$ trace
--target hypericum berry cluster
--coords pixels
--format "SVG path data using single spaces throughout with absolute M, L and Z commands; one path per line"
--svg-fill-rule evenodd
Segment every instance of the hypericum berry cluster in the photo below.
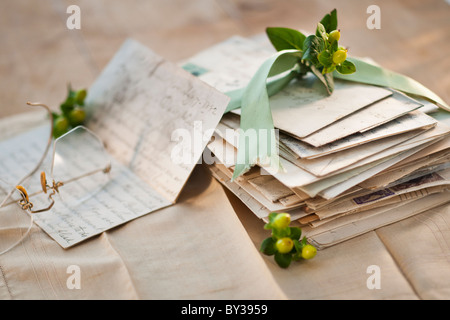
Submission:
M 273 255 L 276 262 L 281 268 L 287 268 L 290 264 L 292 260 L 297 261 L 301 259 L 311 259 L 317 254 L 317 249 L 313 246 L 307 243 L 306 236 L 300 241 L 302 230 L 297 227 L 290 227 L 291 218 L 288 213 L 271 213 L 269 216 L 269 222 L 263 227 L 268 230 L 272 230 L 272 234 L 271 237 L 265 239 L 261 244 L 260 251 L 269 256 Z
M 336 8 L 323 17 L 317 25 L 316 32 L 308 36 L 297 30 L 283 27 L 272 27 L 266 28 L 266 32 L 272 44 L 277 51 L 290 50 L 294 50 L 298 53 L 301 53 L 297 69 L 300 77 L 305 75 L 310 71 L 324 84 L 328 94 L 332 94 L 334 87 L 333 75 L 335 71 L 342 74 L 350 74 L 356 72 L 356 66 L 347 57 L 347 49 L 337 44 L 341 37 L 341 31 L 337 28 L 338 22 Z
M 333 30 L 328 32 L 322 24 L 318 23 L 316 34 L 307 38 L 308 42 L 314 48 L 303 57 L 308 60 L 318 68 L 321 69 L 323 74 L 332 72 L 335 70 L 343 74 L 347 74 L 355 72 L 356 68 L 352 62 L 346 60 L 348 49 L 338 45 L 338 41 L 341 35 L 340 30 Z
M 60 113 L 52 112 L 53 122 L 53 137 L 57 138 L 66 133 L 72 128 L 73 128 L 84 123 L 86 117 L 86 113 L 84 109 L 84 101 L 88 92 L 84 89 L 73 91 L 69 84 L 68 91 L 68 95 L 66 99 L 60 106 Z

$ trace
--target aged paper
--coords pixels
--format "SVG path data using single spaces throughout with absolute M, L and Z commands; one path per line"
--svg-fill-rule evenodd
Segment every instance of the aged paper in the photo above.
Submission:
M 390 121 L 416 109 L 422 106 L 420 103 L 400 93 L 394 92 L 392 97 L 388 97 L 372 104 L 342 119 L 337 121 L 322 129 L 321 129 L 301 140 L 316 147 L 327 144 L 358 132 L 363 132 L 372 129 Z
M 267 198 L 273 202 L 276 202 L 283 198 L 290 196 L 295 196 L 293 191 L 282 184 L 276 179 L 269 175 L 262 175 L 248 180 L 248 182 L 259 191 Z
M 353 215 L 348 215 L 330 222 L 320 227 L 315 228 L 304 226 L 302 229 L 308 240 L 320 249 L 325 248 L 367 232 L 397 221 L 399 221 L 438 206 L 450 202 L 450 191 L 444 191 L 444 192 L 433 194 L 420 199 L 399 204 L 394 204 L 390 207 L 377 208 Z
M 279 199 L 293 194 L 293 192 L 287 192 L 282 193 L 279 191 L 276 193 L 272 190 L 265 188 L 263 193 L 254 183 L 252 184 L 248 181 L 257 177 L 262 177 L 258 172 L 257 168 L 255 171 L 255 176 L 251 177 L 250 179 L 244 176 L 239 179 L 234 180 L 233 183 L 240 187 L 247 193 L 251 196 L 259 203 L 269 210 L 269 212 L 290 210 L 305 205 L 302 203 L 297 202 L 286 207 L 286 206 L 278 201 Z M 223 173 L 231 180 L 232 172 L 221 163 L 214 163 L 214 166 L 220 170 Z M 278 191 L 284 187 L 279 185 L 278 185 Z M 269 193 L 272 196 L 268 196 Z
M 423 133 L 423 130 L 418 131 L 413 131 L 374 141 L 345 150 L 320 157 L 311 159 L 290 159 L 293 163 L 317 176 L 325 176 L 349 166 L 371 156 L 400 144 Z
M 308 199 L 305 200 L 305 202 L 309 208 L 313 211 L 321 208 L 334 202 L 334 201 L 338 201 L 342 199 L 347 197 L 347 196 L 359 194 L 363 189 L 358 186 L 356 186 L 346 191 L 334 198 L 328 200 L 321 197 L 316 197 Z
M 393 165 L 424 148 L 434 142 L 427 142 L 429 143 L 424 143 L 405 151 L 401 152 L 400 154 L 388 157 L 388 160 L 382 159 L 375 162 L 378 164 L 372 167 L 360 174 L 327 187 L 324 189 L 324 185 L 314 186 L 321 190 L 316 189 L 315 194 L 327 199 L 333 198 L 355 186 L 359 183 L 369 178 Z M 378 161 L 382 161 L 379 164 Z
M 425 157 L 433 157 L 433 154 L 446 150 L 450 150 L 450 136 L 444 138 L 440 141 L 424 149 L 410 157 L 409 157 L 403 161 L 400 162 L 391 168 L 389 169 L 392 170 L 396 170 L 400 167 L 406 164 L 411 163 L 419 159 L 421 159 Z
M 320 180 L 311 184 L 300 187 L 301 190 L 313 197 L 319 195 L 327 199 L 333 198 L 352 187 L 365 180 L 407 158 L 417 152 L 437 142 L 445 136 L 449 134 L 449 127 L 439 122 L 436 127 L 423 133 L 423 134 L 391 148 L 364 159 L 358 163 L 345 168 L 342 174 L 339 170 L 330 177 Z M 356 167 L 364 167 L 369 166 L 368 170 L 365 170 L 359 174 L 346 178 L 345 171 L 355 171 Z M 375 164 L 372 166 L 369 164 Z
M 314 197 L 319 194 L 325 198 L 330 199 L 338 195 L 362 181 L 367 179 L 381 171 L 391 166 L 425 147 L 424 145 L 443 135 L 448 134 L 448 126 L 440 124 L 434 128 L 384 151 L 379 152 L 358 162 L 341 169 L 323 177 L 317 176 L 300 167 L 293 162 L 280 158 L 284 171 L 275 170 L 265 167 L 261 169 L 267 174 L 272 175 L 284 185 L 292 190 L 301 197 L 306 194 L 310 197 Z M 239 134 L 236 130 L 233 135 L 221 133 L 229 144 L 237 142 L 236 136 Z M 226 123 L 235 126 L 234 120 L 229 119 Z M 334 194 L 330 197 L 328 194 Z M 431 123 L 435 124 L 435 120 Z
M 335 80 L 335 88 L 332 95 L 328 95 L 322 83 L 313 75 L 310 74 L 303 78 L 292 82 L 287 87 L 271 97 L 270 98 L 270 104 L 275 127 L 298 138 L 303 138 L 375 102 L 392 95 L 392 92 L 383 88 Z
M 450 165 L 450 151 L 444 150 L 430 158 L 426 157 L 417 160 L 411 163 L 408 163 L 399 168 L 392 170 L 391 168 L 371 178 L 364 181 L 359 184 L 360 187 L 368 190 L 380 188 L 385 187 L 405 177 L 409 176 L 418 172 L 427 171 L 434 171 L 440 168 L 444 168 L 446 165 Z
M 245 189 L 238 184 L 231 181 L 231 175 L 225 172 L 227 170 L 221 170 L 220 165 L 213 164 L 207 166 L 214 178 L 218 180 L 221 183 L 241 200 L 257 217 L 266 221 L 268 216 L 272 211 L 257 200 Z M 306 215 L 301 206 L 290 210 L 283 210 L 289 212 L 293 220 L 294 220 Z
M 91 112 L 91 119 L 88 125 L 106 143 L 108 151 L 118 160 L 129 167 L 140 177 L 171 202 L 176 200 L 183 186 L 202 153 L 225 109 L 229 98 L 173 64 L 156 55 L 147 48 L 132 40 L 128 40 L 122 47 L 91 88 L 86 103 Z M 176 163 L 173 156 L 174 148 L 180 149 L 181 138 L 176 132 L 190 134 L 194 141 L 184 141 L 188 145 L 182 145 L 182 156 L 187 156 Z M 203 136 L 206 131 L 210 136 Z
M 450 171 L 449 169 L 439 172 L 434 172 L 396 185 L 388 188 L 380 189 L 376 191 L 350 197 L 327 206 L 315 211 L 315 214 L 321 219 L 329 218 L 329 217 L 343 213 L 353 213 L 365 210 L 370 207 L 379 206 L 389 200 L 398 201 L 404 201 L 414 197 L 421 197 L 437 190 L 442 192 L 442 188 L 447 188 L 450 183 Z
M 270 102 L 274 126 L 297 137 L 304 137 L 354 112 L 375 102 L 392 95 L 392 91 L 383 88 L 362 84 L 357 84 L 336 80 L 333 95 L 328 95 L 322 83 L 311 74 L 301 79 L 290 83 L 287 87 L 270 98 Z M 244 88 L 265 60 L 275 52 L 254 41 L 240 37 L 233 37 L 225 41 L 203 51 L 184 62 L 184 68 L 196 74 L 199 78 L 223 92 Z
M 222 92 L 226 92 L 238 89 L 244 88 L 265 60 L 273 54 L 274 50 L 269 48 L 265 48 L 256 42 L 240 36 L 234 36 L 220 43 L 201 51 L 182 63 L 183 68 L 194 74 L 200 79 Z
M 111 158 L 107 158 L 112 168 L 109 178 L 98 192 L 94 192 L 74 205 L 73 201 L 67 206 L 67 196 L 74 196 L 69 190 L 82 190 L 89 189 L 89 184 L 101 181 L 100 176 L 72 182 L 60 187 L 60 194 L 54 197 L 55 203 L 51 210 L 34 214 L 35 222 L 64 248 L 69 247 L 79 242 L 87 239 L 101 232 L 152 211 L 162 208 L 171 204 L 168 200 L 158 194 L 126 167 Z M 1 154 L 1 176 L 6 178 L 13 187 L 39 159 L 42 154 L 45 141 L 48 136 L 48 127 L 39 127 L 0 144 Z M 38 172 L 22 184 L 30 195 L 30 199 L 35 210 L 47 207 L 49 203 L 45 194 L 41 191 L 39 176 L 41 170 L 45 171 L 50 180 L 51 164 L 51 152 L 42 167 Z M 73 145 L 76 157 L 66 156 L 60 153 L 60 161 L 64 161 L 63 166 L 68 171 L 79 170 L 98 161 L 102 154 L 82 151 L 90 146 L 81 146 Z M 61 181 L 62 177 L 54 176 L 55 181 Z M 18 200 L 17 194 L 12 199 Z M 104 175 L 102 172 L 96 175 Z M 17 203 L 9 203 L 15 206 Z M 24 166 L 27 170 L 23 170 Z
M 200 158 L 204 147 L 209 140 L 225 109 L 229 99 L 223 94 L 199 80 L 187 72 L 163 59 L 133 40 L 127 40 L 116 54 L 90 89 L 86 102 L 89 119 L 87 126 L 105 143 L 111 166 L 108 180 L 96 191 L 74 205 L 67 205 L 67 197 L 62 196 L 65 187 L 83 191 L 96 181 L 104 181 L 86 177 L 69 183 L 61 188 L 61 199 L 57 198 L 52 210 L 34 215 L 36 223 L 62 246 L 66 248 L 111 228 L 174 203 L 194 167 Z M 8 141 L 1 144 L 2 155 L 10 164 L 1 167 L 20 179 L 23 172 L 13 172 L 20 158 L 31 152 L 35 157 L 29 159 L 34 162 L 41 154 L 35 151 L 36 140 L 41 134 L 46 142 L 48 133 L 41 131 L 31 132 L 32 140 L 24 136 L 13 142 L 16 147 L 8 147 Z M 98 153 L 86 151 L 89 147 L 84 140 L 77 144 L 75 139 L 66 151 L 71 155 L 59 154 L 58 163 L 68 172 L 96 163 L 100 157 Z M 174 133 L 178 130 L 200 138 L 197 145 L 181 141 Z M 177 162 L 176 146 L 188 156 L 185 162 Z M 43 204 L 42 197 L 35 197 L 36 206 Z
M 306 143 L 286 135 L 280 134 L 280 144 L 283 144 L 289 148 L 301 158 L 306 158 L 311 159 L 340 151 L 370 142 L 414 130 L 430 128 L 438 122 L 433 118 L 417 110 L 409 113 L 403 116 L 378 127 L 362 133 L 356 133 L 350 136 L 341 139 L 320 147 L 314 147 Z
M 237 157 L 237 151 L 235 147 L 228 143 L 218 135 L 215 133 L 211 142 L 207 145 L 210 152 L 227 168 L 234 167 L 236 163 Z M 215 159 L 211 159 L 211 161 L 215 161 Z
M 303 199 L 309 198 L 311 196 L 299 189 L 299 187 L 316 183 L 318 183 L 323 180 L 330 182 L 330 185 L 335 184 L 362 173 L 369 169 L 386 160 L 386 159 L 377 160 L 360 166 L 355 166 L 351 168 L 342 170 L 325 177 L 318 177 L 294 164 L 294 163 L 283 158 L 279 158 L 284 170 L 285 171 L 277 170 L 267 167 L 261 167 L 263 174 L 270 175 L 274 177 L 287 187 L 292 189 L 297 195 Z M 233 134 L 224 135 L 224 140 L 230 145 L 236 142 L 236 136 L 240 133 L 235 130 Z M 227 147 L 226 150 L 232 150 L 236 153 L 236 148 L 231 148 Z M 221 161 L 226 161 L 224 157 Z M 223 153 L 218 153 L 219 155 Z
M 353 168 L 357 165 L 362 165 L 384 158 L 438 138 L 450 134 L 450 127 L 442 123 L 439 123 L 431 129 L 419 132 L 415 131 L 405 133 L 391 137 L 387 140 L 378 140 L 353 148 L 326 156 L 309 160 L 305 159 L 296 159 L 292 161 L 299 166 L 318 176 L 324 176 L 345 168 Z

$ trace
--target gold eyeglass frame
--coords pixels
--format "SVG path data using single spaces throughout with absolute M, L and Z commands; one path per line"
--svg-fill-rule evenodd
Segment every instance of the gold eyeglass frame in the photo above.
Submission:
M 101 172 L 108 174 L 111 170 L 111 163 L 109 163 L 103 168 L 91 171 L 82 175 L 63 182 L 52 179 L 51 185 L 48 184 L 44 170 L 40 174 L 40 178 L 41 190 L 29 195 L 26 189 L 20 184 L 25 180 L 36 172 L 41 165 L 49 151 L 53 137 L 53 121 L 51 121 L 51 126 L 50 133 L 44 153 L 36 166 L 31 172 L 21 179 L 21 181 L 15 186 L 15 190 L 19 192 L 21 199 L 17 202 L 22 209 L 32 214 L 48 211 L 52 208 L 55 202 L 53 198 L 54 194 L 59 193 L 59 188 L 70 182 Z M 32 210 L 34 205 L 30 200 L 30 197 L 38 194 L 42 192 L 48 195 L 48 199 L 51 201 L 48 207 L 36 210 Z M 34 106 L 39 106 L 45 108 L 52 120 L 51 109 L 47 105 L 40 103 L 35 103 L 27 102 L 27 105 Z M 7 195 L 6 200 L 12 195 L 14 189 Z M 3 206 L 8 205 L 17 201 L 18 200 L 13 201 L 2 205 Z M 78 126 L 65 134 L 63 136 L 78 128 Z
M 54 194 L 59 193 L 59 188 L 68 183 L 99 172 L 107 174 L 111 171 L 111 163 L 109 163 L 103 168 L 92 171 L 63 182 L 52 179 L 51 184 L 48 184 L 45 172 L 41 171 L 40 178 L 41 190 L 29 195 L 27 191 L 22 185 L 24 181 L 34 174 L 35 174 L 45 159 L 47 155 L 53 140 L 53 134 L 54 128 L 52 112 L 48 106 L 42 103 L 35 103 L 27 102 L 27 105 L 35 107 L 43 107 L 47 112 L 51 123 L 49 136 L 47 142 L 46 147 L 40 159 L 32 170 L 19 181 L 15 187 L 11 189 L 4 199 L 0 199 L 0 208 L 7 206 L 11 204 L 17 203 L 22 210 L 27 213 L 30 218 L 30 224 L 27 229 L 17 241 L 2 251 L 0 251 L 0 255 L 2 255 L 14 248 L 25 239 L 31 230 L 34 223 L 33 214 L 47 211 L 51 209 L 56 201 L 53 198 Z M 33 204 L 30 200 L 31 197 L 42 192 L 48 195 L 50 202 L 49 206 L 37 210 L 33 210 Z M 7 202 L 15 191 L 19 192 L 21 199 Z M 69 134 L 78 128 L 78 126 L 61 136 L 62 137 Z M 85 129 L 89 131 L 86 127 Z

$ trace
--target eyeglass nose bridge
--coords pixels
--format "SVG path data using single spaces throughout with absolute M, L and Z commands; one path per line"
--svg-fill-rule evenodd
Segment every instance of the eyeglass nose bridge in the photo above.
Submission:
M 51 186 L 47 184 L 46 176 L 44 171 L 42 171 L 40 177 L 41 186 L 44 193 L 48 194 L 47 193 L 48 190 L 53 190 L 52 194 L 49 195 L 49 198 L 55 194 L 55 193 L 59 193 L 59 187 L 63 186 L 65 184 L 62 182 L 55 182 L 55 180 L 52 181 L 52 185 Z

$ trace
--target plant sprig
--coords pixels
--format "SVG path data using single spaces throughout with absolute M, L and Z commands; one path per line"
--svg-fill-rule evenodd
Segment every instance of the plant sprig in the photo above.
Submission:
M 315 247 L 308 243 L 306 237 L 304 237 L 300 240 L 302 233 L 301 229 L 298 227 L 290 227 L 291 218 L 288 213 L 278 213 L 274 212 L 269 215 L 269 222 L 265 224 L 264 229 L 272 231 L 271 237 L 266 238 L 261 244 L 260 251 L 265 254 L 271 256 L 273 255 L 276 263 L 282 268 L 286 268 L 291 264 L 292 260 L 297 261 L 303 259 L 311 259 L 316 255 L 317 251 Z
M 53 137 L 57 138 L 62 135 L 69 131 L 70 129 L 75 127 L 84 123 L 86 116 L 84 108 L 84 101 L 87 95 L 87 89 L 81 89 L 76 91 L 72 89 L 70 83 L 68 86 L 68 92 L 65 101 L 61 103 L 59 107 L 61 113 L 53 112 L 52 114 L 53 126 Z
M 335 8 L 330 14 L 325 15 L 317 25 L 315 34 L 307 36 L 297 30 L 279 27 L 270 27 L 266 29 L 266 33 L 270 41 L 277 51 L 292 49 L 300 50 L 303 53 L 299 62 L 300 66 L 300 75 L 304 75 L 308 72 L 312 72 L 325 86 L 328 93 L 331 94 L 334 89 L 333 70 L 343 74 L 350 74 L 355 72 L 356 68 L 354 64 L 347 60 L 347 49 L 338 44 L 341 34 L 337 27 L 337 12 Z

